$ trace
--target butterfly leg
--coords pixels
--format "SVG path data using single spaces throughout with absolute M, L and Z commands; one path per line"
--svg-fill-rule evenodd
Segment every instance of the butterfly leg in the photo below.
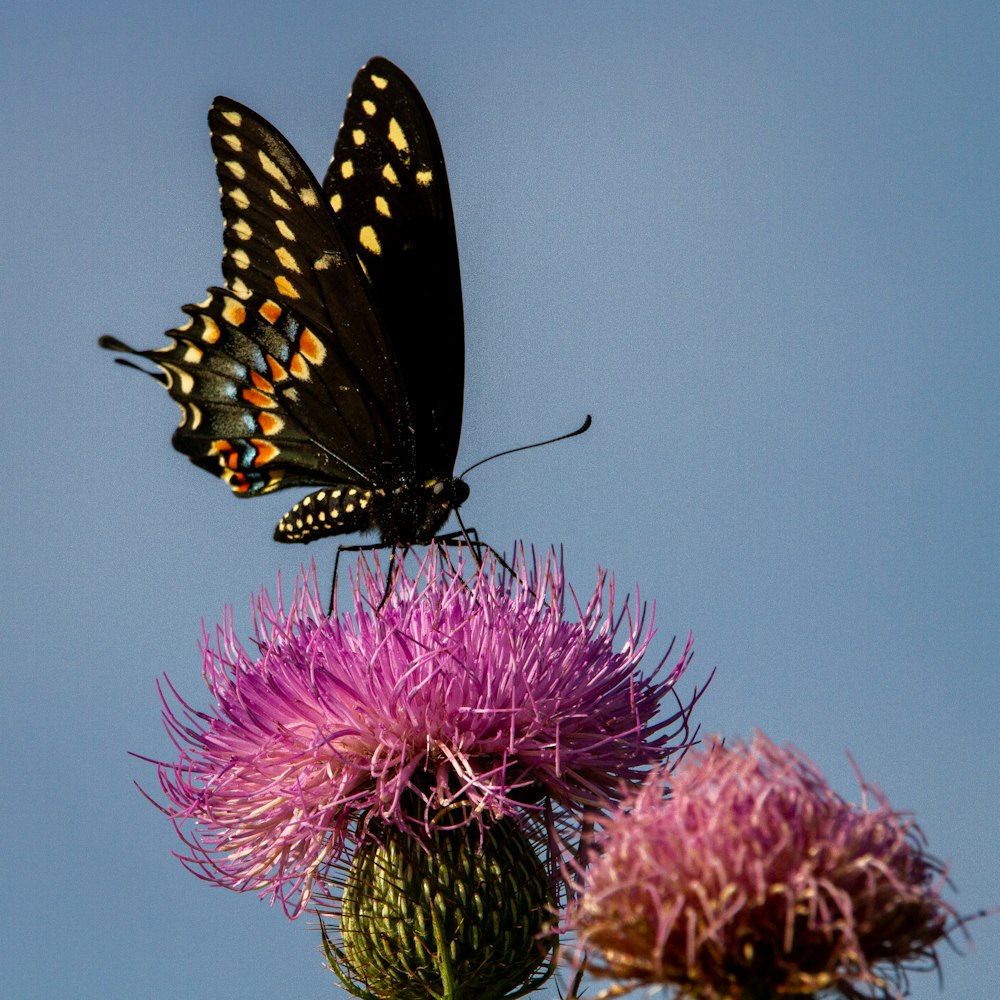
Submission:
M 338 545 L 334 568 L 328 612 L 331 616 L 334 610 L 340 557 L 344 553 L 354 553 L 390 549 L 390 559 L 384 593 L 375 611 L 380 611 L 387 601 L 392 589 L 396 573 L 411 546 L 390 546 L 383 543 L 372 543 L 361 545 Z M 514 570 L 497 550 L 480 539 L 475 528 L 467 528 L 462 524 L 461 529 L 434 537 L 430 542 L 445 549 L 453 547 L 460 548 L 467 547 L 478 567 L 482 566 L 484 550 L 492 553 L 498 564 L 513 577 L 516 575 Z M 402 556 L 397 555 L 402 548 Z
M 389 569 L 387 576 L 385 592 L 377 607 L 376 612 L 382 608 L 389 596 L 397 567 L 396 546 L 390 546 L 383 543 L 371 543 L 369 544 L 347 546 L 339 545 L 337 549 L 332 581 L 330 598 L 328 606 L 328 614 L 332 615 L 334 611 L 338 577 L 339 562 L 342 554 L 346 552 L 354 553 L 372 551 L 389 548 L 391 551 Z M 407 546 L 404 550 L 404 555 L 408 548 Z
M 444 546 L 452 546 L 461 547 L 463 543 L 467 545 L 477 565 L 482 566 L 484 550 L 490 552 L 502 568 L 513 577 L 516 575 L 514 570 L 497 550 L 479 538 L 478 531 L 474 528 L 466 528 L 456 508 L 454 513 L 460 525 L 459 530 L 436 536 L 433 541 Z

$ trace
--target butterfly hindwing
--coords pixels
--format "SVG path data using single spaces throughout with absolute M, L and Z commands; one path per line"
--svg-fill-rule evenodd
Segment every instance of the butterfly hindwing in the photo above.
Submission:
M 181 409 L 181 421 L 173 436 L 174 447 L 196 464 L 226 481 L 237 496 L 253 496 L 282 488 L 337 481 L 365 482 L 351 471 L 368 461 L 377 427 L 363 394 L 348 385 L 334 387 L 316 376 L 316 369 L 335 374 L 336 364 L 325 355 L 324 345 L 293 312 L 255 293 L 238 300 L 228 289 L 212 289 L 206 302 L 184 307 L 190 318 L 185 324 L 166 333 L 173 343 L 157 350 L 138 351 L 110 338 L 101 338 L 104 346 L 143 357 L 159 366 L 168 392 Z M 315 429 L 309 425 L 321 416 L 327 435 L 337 439 L 337 454 L 316 447 Z

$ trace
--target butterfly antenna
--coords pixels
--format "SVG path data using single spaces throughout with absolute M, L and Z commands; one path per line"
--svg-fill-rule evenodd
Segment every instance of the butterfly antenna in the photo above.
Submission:
M 571 432 L 546 440 L 505 450 L 478 461 L 462 472 L 459 478 L 464 479 L 467 474 L 479 466 L 500 457 L 514 453 L 555 443 L 585 433 L 590 427 L 592 423 L 592 416 L 588 414 L 580 427 Z

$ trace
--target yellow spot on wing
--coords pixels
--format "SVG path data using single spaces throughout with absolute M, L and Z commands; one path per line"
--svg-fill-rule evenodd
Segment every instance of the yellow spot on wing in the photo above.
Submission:
M 276 191 L 270 188 L 269 193 L 272 202 L 284 211 L 290 211 L 290 204 Z
M 198 364 L 202 359 L 204 352 L 196 345 L 192 343 L 187 345 L 183 358 L 184 361 L 190 364 Z
M 244 241 L 248 240 L 252 237 L 253 233 L 252 227 L 244 219 L 240 218 L 233 223 L 229 228 L 238 238 Z
M 315 207 L 319 204 L 319 200 L 313 188 L 308 186 L 300 189 L 299 192 L 299 197 L 301 202 L 308 207 Z
M 394 116 L 389 122 L 388 137 L 393 146 L 401 153 L 407 153 L 409 150 L 408 142 L 405 133 Z
M 286 239 L 294 242 L 296 238 L 293 231 L 285 221 L 281 219 L 277 219 L 275 222 L 276 227 L 281 235 Z
M 415 177 L 418 185 L 424 187 L 429 186 L 433 179 L 433 174 L 431 170 L 420 170 L 422 171 L 417 171 Z
M 282 296 L 289 298 L 297 299 L 301 298 L 300 294 L 292 283 L 284 275 L 277 275 L 274 280 L 275 285 Z
M 362 107 L 367 115 L 372 116 L 376 113 L 377 108 L 373 101 L 367 99 L 362 102 Z
M 170 383 L 168 388 L 175 388 L 184 395 L 190 394 L 194 387 L 194 379 L 189 373 L 175 367 L 162 364 L 160 366 L 168 377 Z
M 249 287 L 238 277 L 233 277 L 229 283 L 229 289 L 236 295 L 241 298 L 246 299 L 251 297 L 252 293 Z
M 335 193 L 329 199 L 331 208 L 335 212 L 339 212 L 342 207 L 342 198 L 339 193 Z
M 222 313 L 223 319 L 235 326 L 239 327 L 245 322 L 246 316 L 246 309 L 242 304 L 235 300 L 227 297 L 224 301 L 224 307 Z
M 224 120 L 234 127 L 240 127 L 242 123 L 242 116 L 240 112 L 233 110 L 232 110 L 221 113 Z
M 388 79 L 374 74 L 371 74 L 370 78 L 375 87 L 380 90 L 384 90 L 388 84 Z
M 365 132 L 361 129 L 354 129 L 352 132 L 352 137 L 356 146 L 362 146 L 366 140 Z
M 381 251 L 381 247 L 374 229 L 367 225 L 362 227 L 359 233 L 359 241 L 364 248 L 376 255 L 380 255 Z
M 375 206 L 378 213 L 386 217 L 391 217 L 391 212 L 388 203 L 385 198 L 381 196 L 377 196 L 375 199 Z
M 278 166 L 268 155 L 261 150 L 258 150 L 258 159 L 265 172 L 287 190 L 291 191 L 291 184 L 284 172 Z
M 207 343 L 212 344 L 217 343 L 221 336 L 221 332 L 215 320 L 209 316 L 201 316 L 203 327 L 201 334 L 201 339 Z
M 383 168 L 382 175 L 386 181 L 393 185 L 398 185 L 399 183 L 398 178 L 393 168 L 390 164 L 386 164 Z
M 243 190 L 239 188 L 233 188 L 228 192 L 228 196 L 240 210 L 245 210 L 250 204 L 249 199 Z
M 242 164 L 237 161 L 225 161 L 224 165 L 231 174 L 238 180 L 243 180 L 246 176 L 246 171 Z
M 241 249 L 237 249 L 232 251 L 231 251 L 229 255 L 235 265 L 242 270 L 248 269 L 250 265 L 250 261 L 249 257 L 245 251 Z
M 340 167 L 341 174 L 344 179 L 348 179 L 352 177 L 354 173 L 354 167 L 351 160 L 345 160 Z
M 275 249 L 275 254 L 279 262 L 287 269 L 296 273 L 302 273 L 293 255 L 283 246 Z
M 226 134 L 221 136 L 222 141 L 232 150 L 238 152 L 242 152 L 242 143 L 239 137 L 234 134 Z

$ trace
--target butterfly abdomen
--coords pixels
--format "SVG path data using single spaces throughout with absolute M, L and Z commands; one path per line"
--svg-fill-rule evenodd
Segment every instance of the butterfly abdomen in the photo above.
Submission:
M 282 517 L 275 529 L 274 538 L 278 542 L 297 543 L 307 543 L 320 538 L 332 535 L 367 531 L 373 529 L 372 513 L 379 497 L 373 491 L 345 485 L 318 490 L 297 503 Z
M 443 477 L 423 482 L 403 481 L 389 493 L 342 484 L 320 489 L 293 506 L 281 519 L 275 530 L 274 540 L 291 543 L 307 543 L 326 536 L 376 530 L 385 545 L 425 544 L 430 542 L 443 526 L 452 510 L 457 509 L 469 495 L 468 486 L 459 478 Z

